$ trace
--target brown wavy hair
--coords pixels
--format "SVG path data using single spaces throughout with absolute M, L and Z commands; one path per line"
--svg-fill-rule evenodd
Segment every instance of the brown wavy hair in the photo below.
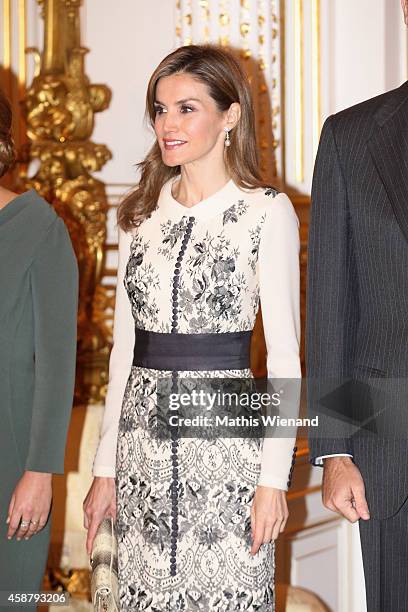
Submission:
M 14 144 L 11 132 L 12 122 L 12 114 L 11 105 L 0 88 L 0 177 L 2 177 L 7 171 L 11 169 L 15 161 L 15 151 Z
M 227 170 L 236 185 L 248 189 L 255 189 L 261 187 L 269 187 L 262 180 L 259 168 L 259 160 L 255 129 L 255 122 L 252 97 L 249 82 L 245 73 L 232 53 L 217 45 L 204 44 L 182 46 L 164 58 L 152 74 L 147 88 L 145 116 L 154 130 L 155 114 L 154 104 L 157 84 L 160 78 L 181 73 L 188 74 L 207 86 L 208 91 L 220 113 L 228 110 L 232 103 L 239 102 L 241 109 L 241 116 L 238 123 L 230 133 L 231 146 L 225 148 L 224 158 Z M 166 181 L 180 173 L 180 166 L 170 167 L 163 164 L 160 146 L 156 140 L 143 161 L 137 164 L 141 172 L 139 184 L 124 199 L 118 208 L 118 224 L 123 230 L 128 231 L 140 224 L 156 207 L 161 188 Z

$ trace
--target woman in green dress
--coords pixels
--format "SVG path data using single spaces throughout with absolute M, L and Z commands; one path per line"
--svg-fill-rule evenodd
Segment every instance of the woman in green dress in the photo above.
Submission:
M 72 405 L 75 372 L 78 268 L 67 229 L 52 207 L 33 190 L 18 195 L 0 186 L 0 470 L 0 595 L 0 610 L 7 610 L 7 594 L 38 591 L 41 587 L 49 544 L 53 473 L 63 473 L 65 444 Z M 8 101 L 0 90 L 0 177 L 5 174 L 12 164 L 14 155 L 11 134 L 11 110 Z

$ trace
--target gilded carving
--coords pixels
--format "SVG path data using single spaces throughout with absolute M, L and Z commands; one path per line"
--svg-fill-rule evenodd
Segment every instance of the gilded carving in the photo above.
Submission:
M 88 49 L 80 45 L 79 12 L 82 0 L 38 0 L 44 20 L 44 49 L 42 53 L 35 49 L 29 50 L 36 54 L 38 67 L 23 101 L 29 141 L 23 151 L 23 158 L 26 163 L 36 160 L 39 167 L 33 177 L 24 177 L 24 188 L 34 188 L 52 204 L 65 221 L 70 232 L 79 263 L 80 275 L 79 322 L 78 331 L 78 368 L 76 401 L 83 403 L 98 402 L 103 399 L 107 374 L 107 362 L 110 345 L 110 332 L 103 317 L 97 309 L 104 301 L 100 298 L 105 289 L 100 285 L 104 264 L 104 245 L 106 237 L 106 217 L 108 208 L 104 184 L 92 176 L 92 172 L 99 171 L 112 156 L 105 144 L 96 144 L 90 140 L 93 132 L 95 113 L 104 111 L 110 103 L 111 93 L 107 85 L 91 84 L 85 73 L 84 59 Z

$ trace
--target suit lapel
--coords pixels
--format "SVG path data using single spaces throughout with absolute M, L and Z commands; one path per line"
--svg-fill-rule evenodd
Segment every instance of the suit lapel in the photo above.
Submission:
M 375 165 L 391 203 L 397 220 L 408 242 L 408 82 L 401 87 L 394 91 L 394 96 L 389 97 L 384 105 L 377 111 L 375 118 L 377 125 L 368 143 L 369 149 Z

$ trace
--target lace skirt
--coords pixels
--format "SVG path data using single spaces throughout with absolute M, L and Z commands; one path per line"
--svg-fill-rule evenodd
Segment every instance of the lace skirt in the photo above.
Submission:
M 195 611 L 216 612 L 239 610 L 275 612 L 274 598 L 275 548 L 274 542 L 263 544 L 255 555 L 250 555 L 251 541 L 250 511 L 260 471 L 262 442 L 259 438 L 224 438 L 212 439 L 198 438 L 160 439 L 152 433 L 150 425 L 157 414 L 157 378 L 168 376 L 172 373 L 133 365 L 125 390 L 118 434 L 116 475 L 119 597 L 122 611 L 147 610 L 153 612 Z M 178 377 L 252 377 L 251 370 L 179 371 Z

